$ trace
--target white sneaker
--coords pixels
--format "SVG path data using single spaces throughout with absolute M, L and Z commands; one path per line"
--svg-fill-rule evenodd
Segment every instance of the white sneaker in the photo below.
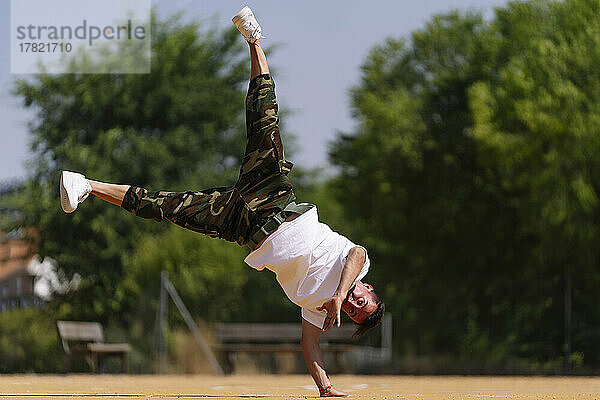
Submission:
M 233 22 L 237 28 L 242 34 L 244 36 L 245 40 L 251 43 L 258 41 L 261 37 L 262 30 L 251 10 L 248 6 L 246 6 L 236 14 L 232 19 Z
M 60 182 L 60 190 L 61 204 L 62 208 L 65 213 L 71 213 L 76 210 L 77 206 L 87 198 L 92 189 L 90 184 L 83 174 L 67 171 L 62 171 Z

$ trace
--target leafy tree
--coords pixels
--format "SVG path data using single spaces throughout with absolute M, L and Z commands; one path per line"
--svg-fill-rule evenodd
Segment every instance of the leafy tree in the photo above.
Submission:
M 518 237 L 533 238 L 525 263 L 536 266 L 534 271 L 540 281 L 532 289 L 528 297 L 535 296 L 547 303 L 546 312 L 538 318 L 539 323 L 548 326 L 561 327 L 565 312 L 569 313 L 569 300 L 563 306 L 563 295 L 569 299 L 573 287 L 573 349 L 584 353 L 587 359 L 598 366 L 600 354 L 590 338 L 597 334 L 593 326 L 599 323 L 595 288 L 600 282 L 600 276 L 597 272 L 599 239 L 598 224 L 600 220 L 598 195 L 600 181 L 596 174 L 600 161 L 600 128 L 597 123 L 600 117 L 600 74 L 596 67 L 600 57 L 600 27 L 596 20 L 600 7 L 598 1 L 571 0 L 563 2 L 541 2 L 519 3 L 498 12 L 496 25 L 503 38 L 498 52 L 511 55 L 500 64 L 496 78 L 475 84 L 471 90 L 471 103 L 475 120 L 473 133 L 481 149 L 481 163 L 496 165 L 503 189 L 510 193 L 507 199 L 516 211 L 520 222 Z M 537 348 L 535 353 L 555 356 L 565 341 L 562 330 L 554 328 L 547 336 L 546 348 Z M 533 325 L 522 341 L 530 341 L 539 335 L 539 330 Z
M 482 243 L 497 243 L 509 227 L 493 227 L 488 225 L 498 206 L 488 182 L 482 178 L 486 172 L 477 164 L 477 148 L 467 129 L 471 124 L 468 101 L 468 88 L 486 74 L 485 55 L 493 51 L 493 38 L 479 33 L 488 29 L 480 15 L 454 13 L 433 18 L 423 31 L 414 32 L 411 41 L 388 39 L 386 43 L 373 49 L 364 65 L 362 83 L 353 90 L 353 108 L 361 124 L 356 135 L 341 137 L 332 150 L 332 160 L 343 168 L 339 179 L 340 199 L 347 206 L 349 218 L 356 216 L 356 233 L 372 251 L 373 268 L 371 273 L 376 282 L 388 282 L 382 290 L 398 321 L 398 333 L 418 352 L 444 352 L 458 348 L 470 314 L 476 314 L 492 301 L 489 293 L 487 300 L 477 291 L 479 280 L 505 261 L 495 257 L 494 250 L 476 245 Z
M 354 135 L 341 135 L 331 148 L 331 160 L 342 169 L 337 181 L 338 198 L 355 228 L 354 235 L 370 248 L 373 262 L 372 275 L 381 288 L 397 321 L 396 332 L 403 342 L 399 347 L 418 354 L 458 356 L 477 368 L 519 368 L 552 371 L 560 367 L 564 341 L 564 280 L 570 276 L 573 288 L 573 349 L 583 353 L 591 365 L 597 365 L 597 351 L 589 345 L 596 332 L 588 327 L 597 318 L 595 285 L 599 276 L 596 271 L 597 225 L 597 180 L 593 172 L 599 159 L 596 128 L 598 40 L 597 1 L 576 0 L 561 2 L 539 1 L 515 2 L 497 11 L 494 20 L 486 23 L 479 14 L 453 12 L 435 17 L 407 40 L 390 39 L 373 49 L 362 68 L 362 82 L 352 90 L 353 109 L 359 125 Z M 455 367 L 442 361 L 438 368 L 448 371 Z M 526 364 L 508 362 L 520 359 L 529 360 Z
M 1 359 L 0 368 L 0 373 L 31 372 L 62 372 L 62 361 L 60 345 L 56 329 L 55 322 L 48 314 L 36 309 L 14 310 L 0 313 L 0 355 Z
M 182 25 L 177 19 L 153 23 L 151 74 L 101 75 L 86 74 L 40 75 L 17 83 L 16 93 L 22 97 L 25 105 L 37 111 L 37 118 L 31 123 L 32 149 L 35 159 L 31 166 L 29 178 L 19 195 L 22 220 L 17 223 L 35 226 L 39 234 L 39 251 L 42 256 L 53 258 L 68 278 L 77 273 L 84 278 L 77 296 L 71 300 L 72 317 L 106 320 L 131 306 L 132 302 L 121 284 L 132 251 L 145 232 L 155 235 L 167 226 L 133 218 L 117 207 L 108 206 L 97 199 L 91 199 L 73 215 L 64 215 L 60 208 L 58 190 L 59 173 L 63 169 L 81 171 L 93 179 L 144 186 L 150 189 L 187 190 L 191 187 L 203 188 L 234 181 L 245 141 L 243 123 L 244 87 L 248 72 L 241 41 L 235 30 L 199 32 L 200 26 L 196 24 Z

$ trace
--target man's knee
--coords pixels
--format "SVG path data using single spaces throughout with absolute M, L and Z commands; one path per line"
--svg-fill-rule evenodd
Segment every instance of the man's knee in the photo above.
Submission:
M 122 204 L 123 208 L 139 217 L 147 219 L 152 219 L 159 222 L 166 218 L 168 214 L 164 208 L 167 204 L 165 204 L 165 196 L 161 195 L 161 192 L 157 192 L 149 193 L 147 189 L 133 186 L 127 191 Z
M 266 74 L 262 75 L 259 75 L 250 82 L 248 93 L 246 100 L 246 110 L 261 113 L 265 105 L 275 106 L 275 111 L 277 111 L 277 106 L 274 83 L 270 75 Z

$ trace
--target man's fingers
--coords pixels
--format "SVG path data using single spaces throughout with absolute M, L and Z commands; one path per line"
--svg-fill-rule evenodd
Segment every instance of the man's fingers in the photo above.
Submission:
M 339 310 L 339 305 L 332 302 L 332 300 L 329 300 L 322 305 L 316 308 L 317 311 L 323 311 L 323 310 L 327 311 L 327 315 L 324 322 L 323 327 L 323 331 L 329 331 L 334 325 L 341 326 L 341 316 Z
M 329 315 L 327 315 L 324 321 L 323 327 L 323 331 L 327 331 L 328 332 L 334 325 L 338 325 L 336 326 L 339 327 L 341 323 L 341 316 L 342 315 L 338 314 L 334 317 Z
M 324 321 L 324 322 L 322 330 L 324 331 L 328 331 L 329 327 L 330 321 L 331 320 L 329 316 L 327 316 Z

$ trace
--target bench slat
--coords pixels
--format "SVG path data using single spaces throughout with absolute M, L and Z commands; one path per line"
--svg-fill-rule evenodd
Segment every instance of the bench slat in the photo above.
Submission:
M 60 337 L 64 340 L 104 342 L 103 331 L 101 324 L 96 322 L 86 322 L 64 321 L 57 321 L 57 325 Z
M 111 344 L 101 343 L 89 343 L 86 348 L 92 352 L 99 353 L 122 353 L 131 351 L 131 346 L 126 343 L 120 343 L 116 344 L 110 343 Z

